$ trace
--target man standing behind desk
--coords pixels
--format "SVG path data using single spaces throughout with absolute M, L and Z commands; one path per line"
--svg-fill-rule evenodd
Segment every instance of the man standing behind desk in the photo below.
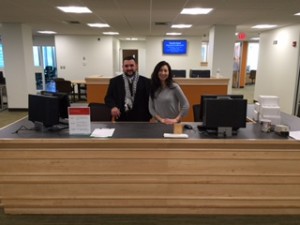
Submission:
M 105 98 L 105 103 L 111 110 L 112 117 L 117 121 L 149 121 L 151 117 L 148 109 L 148 105 L 150 89 L 150 79 L 140 75 L 137 72 L 137 64 L 135 58 L 130 56 L 123 59 L 123 74 L 120 75 L 111 79 L 108 88 Z

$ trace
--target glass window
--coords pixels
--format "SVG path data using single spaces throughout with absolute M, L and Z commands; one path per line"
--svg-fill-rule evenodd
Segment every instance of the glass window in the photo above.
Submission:
M 1 43 L 0 44 L 0 68 L 3 68 L 4 66 L 4 60 L 3 47 Z
M 40 58 L 41 60 L 40 47 L 38 46 L 33 46 L 33 52 L 34 62 L 34 66 L 39 67 L 41 66 L 41 62 Z
M 34 64 L 34 66 L 39 67 L 44 67 L 49 66 L 56 67 L 56 58 L 55 47 L 51 46 L 33 46 Z
M 201 62 L 207 62 L 208 56 L 208 42 L 202 42 L 201 47 Z
M 259 43 L 249 43 L 248 47 L 247 64 L 247 70 L 256 70 L 257 68 L 258 61 L 259 47 Z
M 55 47 L 51 46 L 43 46 L 42 48 L 43 56 L 43 60 L 44 66 L 49 66 L 56 67 Z

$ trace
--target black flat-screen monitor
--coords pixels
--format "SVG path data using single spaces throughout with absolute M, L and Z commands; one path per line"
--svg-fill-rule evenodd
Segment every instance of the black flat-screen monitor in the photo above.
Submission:
M 227 136 L 231 136 L 232 134 L 236 134 L 239 128 L 246 127 L 247 109 L 247 100 L 239 98 L 232 98 L 228 96 L 220 96 L 216 98 L 205 98 L 201 104 L 203 109 L 203 127 L 206 131 L 215 133 L 219 136 L 223 137 Z M 229 131 L 229 134 L 226 132 Z
M 190 78 L 210 78 L 210 70 L 190 70 Z
M 59 110 L 59 98 L 55 96 L 35 95 L 31 95 L 31 93 L 28 97 L 28 119 L 37 125 L 40 124 L 44 126 L 45 127 L 51 127 L 55 125 L 59 124 L 60 115 Z
M 65 119 L 63 118 L 68 118 L 68 107 L 70 106 L 70 102 L 68 94 L 59 92 L 41 91 L 41 95 L 48 96 L 54 96 L 58 98 L 59 100 L 59 110 L 60 118 Z
M 200 113 L 199 117 L 200 121 L 204 121 L 203 120 L 204 104 L 201 104 L 207 99 L 218 99 L 222 98 L 237 99 L 243 99 L 244 97 L 243 95 L 239 94 L 235 94 L 221 95 L 209 94 L 205 94 L 200 97 L 200 106 L 199 115 Z
M 172 73 L 173 77 L 180 77 L 185 78 L 186 76 L 186 70 L 172 70 Z

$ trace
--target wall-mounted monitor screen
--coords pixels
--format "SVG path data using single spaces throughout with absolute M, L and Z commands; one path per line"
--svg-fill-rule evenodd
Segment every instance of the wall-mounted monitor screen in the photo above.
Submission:
M 164 40 L 163 43 L 163 54 L 170 55 L 178 55 L 187 54 L 187 40 Z

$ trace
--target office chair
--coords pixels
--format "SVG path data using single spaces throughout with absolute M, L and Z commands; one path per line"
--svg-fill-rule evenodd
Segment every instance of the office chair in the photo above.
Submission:
M 201 104 L 194 104 L 193 106 L 193 110 L 194 122 L 201 122 L 201 118 L 200 111 Z
M 256 79 L 256 70 L 250 70 L 250 74 L 249 77 L 251 80 L 252 84 L 254 84 L 254 80 Z
M 5 78 L 2 71 L 0 71 L 0 84 L 6 84 L 5 79 Z
M 186 70 L 172 70 L 172 73 L 173 77 L 180 77 L 185 78 L 186 76 Z
M 109 107 L 103 103 L 89 103 L 88 105 L 90 108 L 91 121 L 112 121 L 111 111 Z
M 75 93 L 73 84 L 69 80 L 65 80 L 62 78 L 57 78 L 56 80 L 55 78 L 56 92 L 58 92 L 65 93 L 69 95 L 71 97 L 71 101 L 74 102 L 75 102 Z

